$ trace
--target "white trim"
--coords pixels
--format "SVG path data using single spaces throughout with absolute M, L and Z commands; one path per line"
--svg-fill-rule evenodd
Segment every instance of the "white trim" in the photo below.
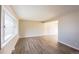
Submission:
M 77 50 L 79 50 L 79 48 L 72 46 L 63 42 L 59 41 L 57 41 L 65 45 Z
M 20 38 L 31 37 L 43 36 L 47 36 L 49 35 L 42 34 L 40 35 L 36 35 L 24 36 L 19 36 Z M 53 35 L 51 36 L 55 36 L 57 35 Z
M 39 35 L 34 35 L 24 36 L 20 36 L 20 38 L 31 37 L 42 36 L 46 36 L 43 34 Z

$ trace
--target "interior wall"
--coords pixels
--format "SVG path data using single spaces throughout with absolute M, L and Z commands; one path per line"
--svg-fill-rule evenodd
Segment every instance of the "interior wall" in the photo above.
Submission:
M 44 23 L 44 30 L 45 28 L 44 33 L 46 35 L 54 35 L 58 36 L 58 21 L 56 20 L 57 21 L 53 21 Z
M 59 34 L 57 35 L 59 36 L 58 40 L 59 38 L 59 42 L 60 42 L 67 45 L 71 47 L 79 50 L 79 11 L 75 12 L 77 11 L 73 12 L 70 14 L 64 16 L 60 18 L 59 19 L 59 27 L 58 25 L 59 32 L 58 30 Z
M 43 23 L 35 21 L 31 21 L 21 20 L 19 22 L 19 30 L 20 28 L 19 33 L 21 38 L 26 37 L 41 36 L 42 36 L 44 31 L 44 28 Z
M 1 4 L 0 6 L 0 50 L 1 48 Z

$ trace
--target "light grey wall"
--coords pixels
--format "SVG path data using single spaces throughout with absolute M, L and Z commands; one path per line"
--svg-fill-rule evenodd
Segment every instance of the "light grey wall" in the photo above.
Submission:
M 58 27 L 59 31 L 58 29 L 59 35 L 58 33 L 59 42 L 60 42 L 67 45 L 71 47 L 79 50 L 79 12 L 77 11 L 78 12 L 73 12 L 70 14 L 64 16 L 59 19 L 59 23 Z
M 0 6 L 0 50 L 1 48 L 1 4 Z

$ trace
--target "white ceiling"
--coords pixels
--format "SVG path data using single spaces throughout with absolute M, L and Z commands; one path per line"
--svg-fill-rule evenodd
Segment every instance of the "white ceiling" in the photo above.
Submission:
M 13 6 L 13 7 L 16 13 L 19 18 L 19 19 L 26 20 L 39 21 L 45 21 L 60 15 L 63 13 L 66 13 L 73 10 L 78 10 L 79 8 L 79 6 L 62 6 L 58 5 L 60 6 L 52 5 L 17 5 Z

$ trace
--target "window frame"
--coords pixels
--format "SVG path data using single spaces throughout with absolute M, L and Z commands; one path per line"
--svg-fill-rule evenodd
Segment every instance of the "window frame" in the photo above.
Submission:
M 2 14 L 3 26 L 3 38 L 2 37 L 1 41 L 3 40 L 3 42 L 1 42 L 1 46 L 2 47 L 3 47 L 11 40 L 16 36 L 17 32 L 17 26 L 16 21 L 17 23 L 16 18 L 11 12 L 10 12 L 6 9 L 3 8 L 2 10 Z M 15 33 L 6 39 L 8 40 L 5 40 L 5 27 L 4 29 L 5 25 L 4 26 L 5 22 L 5 13 L 11 18 L 12 18 L 14 22 L 16 27 L 15 28 Z

